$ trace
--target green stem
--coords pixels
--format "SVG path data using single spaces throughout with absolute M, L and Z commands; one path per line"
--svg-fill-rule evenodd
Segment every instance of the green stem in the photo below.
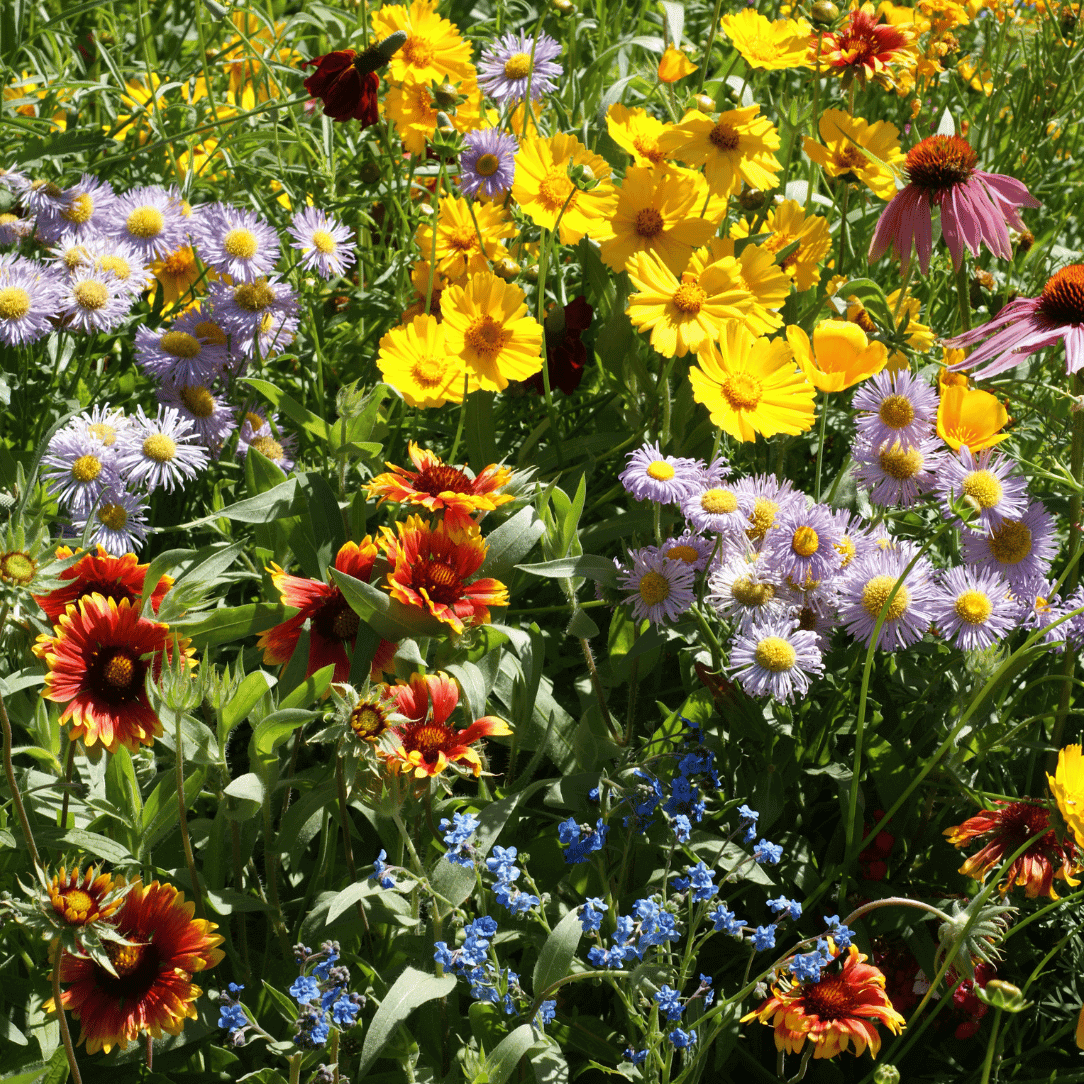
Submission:
M 341 756 L 336 756 L 336 775 L 337 797 L 344 844 L 344 853 L 351 884 L 358 881 L 352 847 L 348 800 L 344 774 Z M 367 932 L 369 927 L 365 911 L 359 899 L 356 903 L 356 910 Z
M 54 941 L 55 958 L 52 970 L 52 979 L 53 999 L 62 1041 L 74 1084 L 82 1084 L 82 1079 L 78 1065 L 65 1010 L 61 1002 L 60 971 L 60 965 L 63 952 L 58 939 Z
M 982 1071 L 980 1084 L 989 1084 L 993 1064 L 998 1043 L 999 1031 L 1002 1015 L 1002 1010 L 995 1007 L 993 1021 Z
M 706 78 L 707 69 L 711 58 L 711 53 L 720 23 L 722 0 L 716 0 L 707 42 L 705 49 L 697 91 L 698 94 L 702 93 Z
M 41 869 L 40 859 L 15 774 L 12 758 L 13 738 L 11 726 L 2 695 L 0 695 L 0 723 L 3 733 L 3 748 L 4 770 L 25 841 L 34 866 Z
M 938 918 L 943 922 L 951 921 L 951 917 L 939 909 L 923 902 L 905 897 L 888 897 L 875 900 L 861 906 L 855 910 L 843 920 L 842 925 L 849 926 L 855 921 L 869 912 L 884 906 L 909 906 L 926 911 Z
M 62 830 L 67 831 L 67 819 L 71 794 L 75 747 L 76 743 L 69 736 L 68 747 L 66 756 L 65 775 L 63 787 L 63 793 L 60 826 Z
M 850 192 L 850 186 L 845 180 L 842 184 L 842 192 L 840 202 L 840 218 L 839 251 L 837 262 L 836 273 L 844 276 L 847 253 L 847 217 Z
M 187 825 L 184 780 L 184 761 L 182 733 L 183 712 L 174 712 L 176 749 L 175 760 L 175 774 L 180 828 L 184 853 L 192 886 L 196 917 L 201 920 L 207 919 L 198 879 L 195 860 Z
M 969 287 L 966 270 L 966 260 L 962 256 L 959 268 L 955 270 L 954 275 L 958 298 L 961 332 L 968 332 L 971 328 L 971 320 L 969 296 Z
M 822 472 L 823 454 L 826 432 L 826 424 L 829 396 L 830 392 L 824 391 L 823 396 L 823 402 L 818 433 L 818 446 L 816 466 L 814 500 L 815 504 L 820 502 L 822 483 Z

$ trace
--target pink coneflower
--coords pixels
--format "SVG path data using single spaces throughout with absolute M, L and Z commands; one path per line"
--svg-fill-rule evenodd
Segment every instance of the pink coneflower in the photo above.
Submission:
M 976 257 L 983 242 L 999 258 L 1011 259 L 1012 251 L 1006 224 L 1020 231 L 1026 229 L 1017 209 L 1041 206 L 1020 181 L 1004 175 L 988 173 L 978 169 L 976 154 L 966 140 L 956 136 L 937 135 L 924 139 L 908 152 L 904 166 L 909 183 L 889 202 L 878 221 L 868 254 L 871 262 L 881 257 L 891 246 L 899 256 L 904 272 L 910 260 L 912 247 L 916 247 L 922 274 L 928 273 L 932 244 L 932 207 L 940 208 L 942 233 L 957 270 L 961 267 L 964 245 Z
M 985 362 L 990 362 L 974 374 L 976 378 L 987 378 L 1016 366 L 1038 350 L 1062 340 L 1065 345 L 1067 373 L 1076 373 L 1084 364 L 1084 264 L 1073 264 L 1061 269 L 1048 279 L 1039 296 L 1034 298 L 1018 298 L 1006 305 L 990 322 L 945 342 L 948 347 L 970 346 L 988 336 L 988 340 L 962 361 L 950 367 L 954 370 L 966 369 Z

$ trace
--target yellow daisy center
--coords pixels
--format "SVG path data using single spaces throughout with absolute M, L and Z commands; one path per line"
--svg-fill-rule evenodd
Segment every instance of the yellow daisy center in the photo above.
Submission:
M 370 740 L 376 737 L 386 729 L 386 718 L 379 708 L 371 704 L 362 703 L 357 706 L 350 715 L 349 724 L 357 737 L 363 740 Z
M 284 457 L 284 450 L 281 444 L 269 436 L 258 436 L 249 441 L 249 446 L 256 449 L 259 453 L 275 463 Z
M 493 175 L 498 171 L 500 164 L 499 158 L 495 155 L 491 153 L 485 153 L 478 158 L 475 164 L 475 172 L 484 177 L 488 177 Z
M 226 345 L 227 341 L 227 335 L 220 326 L 209 320 L 204 320 L 197 324 L 194 330 L 199 339 L 203 339 L 210 343 L 217 345 Z
M 265 423 L 263 418 L 250 411 L 244 413 L 241 418 L 242 424 L 247 423 L 253 431 L 259 430 Z
M 759 380 L 747 373 L 729 374 L 721 386 L 723 396 L 732 410 L 755 410 L 763 396 L 763 386 Z
M 703 510 L 711 514 L 723 514 L 732 513 L 738 509 L 738 498 L 732 491 L 718 488 L 713 488 L 705 491 L 700 498 L 700 505 Z
M 88 310 L 96 311 L 104 307 L 109 299 L 109 290 L 101 283 L 93 279 L 75 284 L 72 291 L 76 300 L 81 307 Z
M 128 513 L 121 505 L 112 503 L 104 503 L 99 509 L 97 514 L 100 521 L 106 528 L 115 531 L 123 530 L 128 521 Z
M 71 474 L 74 480 L 80 483 L 88 483 L 97 478 L 102 469 L 102 461 L 95 456 L 87 454 L 79 457 L 72 463 Z
M 87 427 L 89 433 L 98 438 L 107 447 L 112 447 L 116 440 L 116 429 L 112 426 L 105 423 L 94 423 Z
M 411 36 L 402 48 L 402 55 L 407 64 L 419 67 L 425 67 L 432 61 L 434 54 L 434 49 L 432 45 L 427 39 L 417 36 Z
M 662 215 L 655 207 L 648 207 L 640 210 L 637 214 L 635 221 L 635 230 L 638 235 L 645 238 L 654 238 L 664 230 L 664 220 Z
M 165 463 L 171 461 L 176 455 L 176 444 L 170 437 L 162 433 L 157 433 L 147 437 L 143 442 L 142 447 L 143 454 L 158 463 Z
M 189 333 L 178 331 L 168 331 L 161 338 L 159 344 L 161 349 L 167 353 L 179 358 L 192 358 L 200 354 L 201 349 L 199 341 Z
M 671 559 L 676 560 L 680 560 L 688 564 L 694 564 L 699 560 L 700 555 L 696 548 L 690 545 L 684 544 L 680 544 L 670 547 L 666 552 L 666 556 Z
M 477 238 L 473 228 L 462 226 L 450 231 L 448 238 L 448 244 L 451 249 L 461 252 L 467 252 L 477 248 Z
M 158 209 L 152 206 L 143 206 L 131 212 L 126 221 L 126 228 L 131 235 L 144 239 L 149 239 L 158 236 L 164 228 L 165 222 L 164 216 Z
M 192 274 L 195 269 L 195 256 L 191 247 L 185 246 L 168 255 L 162 263 L 162 273 L 172 276 L 180 276 Z
M 924 458 L 921 452 L 914 448 L 904 449 L 897 441 L 891 448 L 882 450 L 879 454 L 879 461 L 882 471 L 891 478 L 901 481 L 913 478 L 923 468 Z
M 957 597 L 954 604 L 954 612 L 960 620 L 972 625 L 980 625 L 985 623 L 992 613 L 993 605 L 988 596 L 981 591 L 972 589 L 964 592 Z
M 335 240 L 329 232 L 321 229 L 313 230 L 311 237 L 312 245 L 316 250 L 325 255 L 333 254 L 337 248 Z
M 1017 564 L 1031 554 L 1032 546 L 1032 533 L 1025 524 L 1019 521 L 1005 520 L 1000 527 L 993 531 L 989 539 L 990 550 L 995 559 L 1001 564 Z
M 649 464 L 646 470 L 647 475 L 654 480 L 663 481 L 668 481 L 674 477 L 675 471 L 672 465 L 662 460 L 657 460 Z
M 906 396 L 895 394 L 891 394 L 882 401 L 878 412 L 880 420 L 886 425 L 894 429 L 901 429 L 911 424 L 915 417 L 914 407 Z
M 131 269 L 129 263 L 121 257 L 116 255 L 109 255 L 98 258 L 97 265 L 101 270 L 110 271 L 114 274 L 116 278 L 122 281 L 126 281 L 131 276 Z
M 438 358 L 430 356 L 425 356 L 416 360 L 411 368 L 411 374 L 417 384 L 422 387 L 428 389 L 435 388 L 442 383 L 444 375 L 444 362 Z
M 252 313 L 257 313 L 267 308 L 274 303 L 275 297 L 274 293 L 265 280 L 260 280 L 256 282 L 245 284 L 235 287 L 233 296 L 236 303 L 243 309 Z
M 854 558 L 857 552 L 855 543 L 849 536 L 844 535 L 840 542 L 834 544 L 834 548 L 841 554 L 842 558 L 841 568 L 846 568 Z
M 976 501 L 983 510 L 995 507 L 1000 501 L 1003 495 L 1003 488 L 1000 482 L 994 474 L 986 470 L 971 471 L 965 478 L 961 487 L 964 495 Z
M 143 958 L 146 946 L 139 944 L 123 946 L 110 942 L 106 942 L 104 947 L 117 975 L 123 977 L 132 974 L 139 966 Z
M 795 531 L 792 537 L 792 549 L 799 557 L 809 557 L 816 553 L 819 546 L 819 536 L 814 528 L 807 526 L 802 526 Z
M 178 394 L 181 401 L 192 415 L 201 418 L 207 418 L 213 415 L 216 404 L 213 396 L 205 386 L 199 385 L 183 386 Z
M 650 607 L 664 602 L 669 596 L 671 592 L 671 584 L 665 575 L 655 571 L 649 571 L 642 578 L 639 585 L 639 594 L 644 603 Z
M 75 197 L 69 206 L 62 211 L 62 216 L 69 221 L 78 225 L 85 224 L 92 216 L 94 212 L 94 203 L 92 197 L 88 194 L 84 193 Z
M 29 585 L 33 580 L 37 570 L 37 562 L 26 551 L 10 551 L 0 556 L 0 578 L 19 585 Z
M 659 150 L 656 139 L 648 136 L 636 136 L 633 140 L 633 145 L 636 151 L 643 157 L 655 164 L 661 163 L 664 159 L 663 153 Z
M 672 299 L 674 305 L 680 312 L 692 315 L 698 314 L 708 296 L 703 288 L 697 283 L 693 275 L 686 273 L 682 277 L 682 283 L 677 287 Z
M 723 151 L 733 151 L 739 147 L 739 133 L 729 124 L 719 121 L 710 132 L 708 138 L 713 145 Z
M 757 582 L 751 575 L 735 578 L 731 587 L 731 596 L 741 605 L 752 608 L 764 606 L 774 598 L 775 590 L 774 586 L 770 584 Z
M 551 171 L 542 181 L 539 187 L 539 198 L 546 209 L 555 213 L 560 211 L 569 200 L 566 212 L 575 206 L 578 195 L 564 169 Z
M 864 586 L 861 597 L 861 604 L 868 614 L 875 619 L 879 616 L 892 589 L 896 583 L 897 578 L 889 575 L 881 575 L 871 578 Z M 888 607 L 886 622 L 899 619 L 908 609 L 910 602 L 910 591 L 902 584 L 897 591 Z
M 126 689 L 131 686 L 134 674 L 134 666 L 132 660 L 124 655 L 118 654 L 111 659 L 104 668 L 103 677 L 108 684 L 118 689 Z
M 746 536 L 755 541 L 763 538 L 769 529 L 773 526 L 779 506 L 775 502 L 763 497 L 756 497 L 753 510 L 749 517 L 750 526 L 746 531 Z
M 0 289 L 0 319 L 7 320 L 16 320 L 25 317 L 30 308 L 30 296 L 27 291 L 19 287 L 10 286 Z
M 835 153 L 835 166 L 845 171 L 854 170 L 867 165 L 868 161 L 858 147 L 852 143 L 848 143 Z
M 795 648 L 783 637 L 771 636 L 759 641 L 754 653 L 755 662 L 763 668 L 776 673 L 788 671 L 796 665 L 797 655 Z
M 506 78 L 516 80 L 523 79 L 527 77 L 531 70 L 531 58 L 529 53 L 521 52 L 512 55 L 504 64 L 504 74 Z
M 0 213 L 0 227 L 8 226 L 19 221 L 19 217 L 14 214 L 5 212 L 7 213 Z
M 250 259 L 257 253 L 258 243 L 256 236 L 249 230 L 244 228 L 235 228 L 228 232 L 223 241 L 223 247 L 226 253 L 235 258 Z
M 63 251 L 62 258 L 64 264 L 69 271 L 73 271 L 82 265 L 87 262 L 87 253 L 85 248 L 81 246 L 73 246 Z
M 465 334 L 465 341 L 470 348 L 487 360 L 493 360 L 511 337 L 511 332 L 506 331 L 499 322 L 489 315 L 485 315 L 474 320 Z
M 69 925 L 83 925 L 95 905 L 92 897 L 82 889 L 71 888 L 53 898 L 53 909 Z

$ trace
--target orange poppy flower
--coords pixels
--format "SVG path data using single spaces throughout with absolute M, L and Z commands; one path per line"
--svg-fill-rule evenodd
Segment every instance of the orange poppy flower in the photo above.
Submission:
M 938 435 L 956 452 L 962 444 L 967 444 L 972 454 L 1008 439 L 1010 434 L 1000 432 L 1008 422 L 1009 416 L 1003 404 L 991 393 L 977 389 L 942 384 L 936 426 Z
M 1010 802 L 998 801 L 996 809 L 982 811 L 958 826 L 944 830 L 944 834 L 955 847 L 962 848 L 973 840 L 985 840 L 985 845 L 960 866 L 959 873 L 983 881 L 987 873 L 1000 865 L 1025 842 L 1049 827 L 1049 813 L 1045 807 L 1026 801 Z M 1059 898 L 1052 882 L 1058 878 L 1074 888 L 1080 883 L 1072 876 L 1080 870 L 1076 846 L 1070 838 L 1059 843 L 1055 831 L 1050 830 L 1041 835 L 1010 867 L 998 891 L 1004 896 L 1014 884 L 1024 886 L 1028 899 L 1043 895 L 1055 900 Z
M 392 596 L 404 604 L 423 608 L 459 634 L 468 626 L 490 622 L 489 606 L 508 606 L 508 591 L 503 584 L 492 578 L 471 579 L 479 570 L 486 556 L 487 548 L 476 525 L 465 528 L 451 527 L 444 523 L 433 525 L 418 516 L 410 516 L 407 521 L 396 523 L 398 535 L 384 526 L 381 544 L 389 561 L 393 566 L 387 577 L 387 586 Z
M 88 552 L 75 563 L 59 573 L 61 579 L 69 582 L 47 594 L 33 596 L 54 626 L 70 604 L 95 592 L 118 602 L 127 599 L 133 606 L 137 604 L 143 591 L 145 575 L 149 565 L 139 564 L 133 552 L 117 557 L 109 555 L 102 545 L 98 545 L 95 552 Z M 157 613 L 162 600 L 173 584 L 173 578 L 163 574 L 152 595 L 153 610 Z M 56 551 L 57 560 L 65 560 L 80 551 L 62 545 Z
M 197 1017 L 193 1002 L 203 992 L 191 982 L 192 974 L 215 966 L 225 955 L 217 946 L 223 942 L 215 924 L 193 918 L 194 908 L 175 887 L 154 882 L 146 887 L 137 878 L 126 895 L 117 919 L 115 931 L 133 943 L 128 945 L 106 942 L 105 949 L 117 975 L 91 960 L 63 953 L 59 962 L 61 983 L 70 984 L 61 995 L 61 1003 L 81 1024 L 80 1044 L 84 1042 L 88 1053 L 126 1047 L 145 1031 L 157 1040 L 163 1033 L 179 1035 L 186 1019 Z M 45 1003 L 46 1011 L 55 1012 L 53 998 Z
M 389 464 L 392 472 L 382 474 L 367 484 L 370 498 L 379 496 L 381 503 L 388 500 L 422 506 L 428 513 L 443 512 L 444 523 L 451 527 L 469 529 L 473 524 L 471 516 L 474 512 L 492 510 L 512 500 L 512 495 L 496 493 L 511 480 L 512 470 L 494 464 L 487 467 L 473 480 L 460 469 L 445 464 L 436 455 L 411 441 L 407 448 L 416 471 Z
M 860 1055 L 868 1048 L 875 1059 L 882 1042 L 875 1022 L 883 1023 L 898 1035 L 906 1021 L 895 1009 L 885 991 L 885 975 L 877 968 L 865 963 L 867 958 L 852 944 L 837 971 L 838 962 L 825 969 L 819 982 L 797 984 L 784 981 L 772 988 L 772 996 L 761 1007 L 742 1018 L 743 1023 L 755 1019 L 774 1027 L 776 1050 L 799 1054 L 807 1039 L 814 1044 L 813 1059 L 833 1058 L 853 1045 L 855 1056 Z
M 262 634 L 257 644 L 262 650 L 265 664 L 288 664 L 299 641 L 305 621 L 309 622 L 309 650 L 306 678 L 322 668 L 334 664 L 333 681 L 342 683 L 349 680 L 351 665 L 347 647 L 352 650 L 361 624 L 361 618 L 349 605 L 339 588 L 333 584 L 286 574 L 280 567 L 272 563 L 272 580 L 284 605 L 300 610 L 296 615 Z M 340 548 L 334 562 L 335 569 L 363 582 L 369 581 L 379 551 L 370 536 L 365 536 L 360 545 L 350 541 Z M 371 676 L 377 681 L 383 670 L 389 667 L 398 645 L 382 639 L 372 661 Z
M 415 673 L 408 684 L 400 682 L 389 690 L 399 713 L 406 717 L 407 723 L 392 727 L 398 745 L 389 753 L 384 754 L 389 770 L 395 773 L 413 771 L 415 778 L 422 779 L 437 775 L 450 766 L 466 764 L 476 778 L 482 770 L 481 757 L 472 746 L 484 737 L 510 734 L 511 730 L 505 722 L 495 717 L 487 716 L 477 720 L 465 729 L 454 729 L 447 721 L 459 702 L 459 687 L 445 674 L 423 675 Z

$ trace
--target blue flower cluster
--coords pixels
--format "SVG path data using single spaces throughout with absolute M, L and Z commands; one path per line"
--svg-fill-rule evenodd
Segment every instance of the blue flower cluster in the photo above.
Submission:
M 638 899 L 634 905 L 632 915 L 620 916 L 617 920 L 616 929 L 609 950 L 597 945 L 588 951 L 588 959 L 594 966 L 618 969 L 627 961 L 643 960 L 647 949 L 681 938 L 673 916 L 652 899 Z
M 450 862 L 466 867 L 473 867 L 477 850 L 468 842 L 480 823 L 474 814 L 454 813 L 451 821 L 446 818 L 441 820 L 440 827 L 444 834 L 442 838 L 448 850 L 445 856 Z
M 226 1041 L 228 1046 L 240 1046 L 244 1044 L 244 1037 L 247 1030 L 252 1026 L 245 1009 L 240 1003 L 238 996 L 244 989 L 244 985 L 230 982 L 226 991 L 219 996 L 219 1002 L 221 1009 L 217 1027 L 228 1029 L 228 1033 Z
M 561 843 L 566 847 L 565 856 L 566 863 L 577 864 L 587 861 L 590 854 L 602 849 L 605 844 L 609 829 L 602 819 L 598 819 L 594 828 L 587 824 L 579 825 L 571 815 L 567 821 L 561 823 L 558 828 L 558 836 Z
M 744 828 L 743 842 L 747 843 L 751 842 L 756 838 L 757 830 L 757 824 L 760 814 L 756 811 L 751 809 L 746 803 L 739 807 L 738 812 L 741 818 L 741 828 Z
M 639 768 L 634 768 L 632 774 L 645 782 L 636 786 L 629 794 L 629 799 L 632 805 L 633 813 L 624 817 L 623 824 L 626 828 L 635 820 L 635 830 L 639 833 L 644 832 L 653 818 L 654 812 L 665 796 L 660 781 Z
M 718 893 L 718 888 L 713 882 L 713 871 L 706 866 L 704 862 L 700 860 L 695 867 L 686 867 L 686 876 L 674 878 L 674 886 L 680 891 L 685 891 L 692 888 L 692 897 L 694 902 L 705 902 L 713 898 Z
M 539 906 L 540 900 L 538 896 L 520 890 L 514 883 L 522 871 L 514 863 L 518 853 L 516 847 L 505 848 L 500 846 L 494 846 L 491 857 L 486 860 L 486 867 L 498 877 L 493 888 L 497 901 L 513 914 L 517 915 Z
M 801 917 L 802 911 L 802 904 L 796 900 L 792 900 L 782 895 L 777 899 L 769 899 L 766 903 L 773 913 L 785 917 L 789 917 L 792 921 L 796 921 Z
M 382 849 L 373 864 L 374 871 L 369 880 L 378 882 L 382 889 L 393 889 L 397 887 L 397 883 L 393 874 L 398 867 L 391 867 L 386 864 L 387 855 L 386 851 Z
M 798 983 L 816 983 L 820 981 L 822 969 L 834 959 L 836 954 L 827 939 L 823 938 L 817 940 L 816 951 L 794 956 L 787 963 L 788 969 Z M 842 924 L 838 916 L 824 916 L 825 924 L 837 950 L 846 949 L 851 943 L 854 933 L 850 928 Z
M 462 947 L 452 950 L 445 941 L 435 942 L 434 960 L 450 971 L 465 978 L 470 984 L 470 994 L 476 1000 L 502 1005 L 508 1015 L 516 1012 L 511 990 L 519 991 L 518 975 L 510 970 L 501 970 L 489 960 L 489 947 L 498 927 L 497 921 L 489 916 L 480 916 L 465 927 L 465 938 Z
M 598 897 L 588 897 L 579 910 L 583 932 L 588 933 L 596 932 L 600 929 L 602 921 L 607 911 L 606 901 Z
M 734 912 L 730 911 L 724 904 L 720 903 L 708 916 L 713 922 L 715 932 L 725 932 L 740 939 L 743 935 L 746 920 L 736 917 Z
M 754 860 L 759 864 L 778 864 L 782 857 L 783 851 L 782 846 L 774 844 L 763 838 L 755 845 L 753 852 Z
M 360 995 L 346 992 L 351 977 L 347 968 L 335 966 L 339 958 L 339 946 L 337 942 L 328 941 L 321 945 L 319 952 L 315 953 L 303 945 L 295 945 L 295 957 L 302 972 L 289 989 L 290 994 L 301 1008 L 296 1023 L 295 1043 L 299 1046 L 313 1048 L 323 1045 L 329 1037 L 331 1026 L 346 1028 L 353 1026 L 364 1003 Z M 315 960 L 316 964 L 311 974 L 304 973 Z

